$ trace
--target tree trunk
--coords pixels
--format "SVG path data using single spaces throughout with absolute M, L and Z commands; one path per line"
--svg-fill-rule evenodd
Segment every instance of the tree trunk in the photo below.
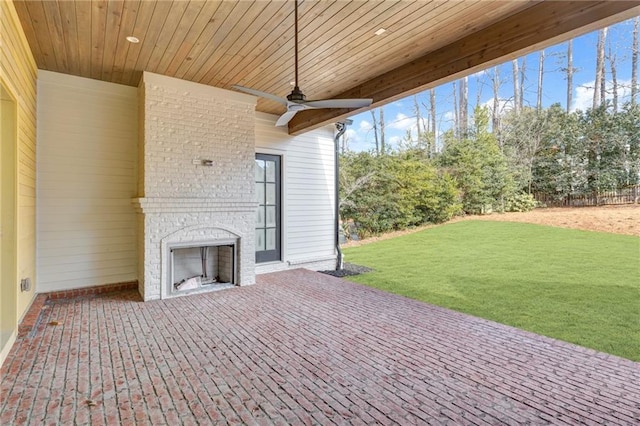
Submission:
M 466 136 L 468 129 L 468 77 L 465 77 L 460 80 L 460 129 L 462 138 Z
M 538 80 L 537 101 L 536 108 L 539 113 L 542 109 L 543 82 L 544 63 L 545 59 L 545 51 L 541 50 L 539 54 L 539 61 Z
M 421 131 L 421 117 L 420 106 L 418 102 L 417 95 L 413 95 L 414 107 L 414 111 L 416 119 L 417 139 L 419 142 L 421 138 L 422 129 Z
M 634 106 L 636 104 L 636 100 L 638 88 L 638 34 L 640 17 L 636 17 L 634 20 L 633 36 L 632 49 L 631 89 L 631 102 Z
M 378 128 L 376 117 L 374 109 L 370 110 L 373 122 L 372 125 L 374 131 L 375 145 L 375 151 L 378 156 L 380 152 L 379 149 Z
M 612 53 L 610 45 L 609 47 L 608 57 L 609 61 L 610 69 L 612 81 L 612 85 L 613 95 L 612 93 L 613 101 L 613 112 L 616 113 L 618 112 L 618 86 L 617 77 L 616 60 L 616 56 Z
M 430 102 L 431 124 L 431 131 L 433 134 L 433 146 L 430 147 L 430 155 L 435 154 L 437 147 L 437 143 L 436 110 L 436 98 L 435 89 L 431 88 L 430 91 Z
M 513 84 L 514 102 L 514 108 L 517 114 L 519 111 L 520 103 L 519 74 L 519 68 L 518 59 L 514 59 L 512 62 Z
M 522 111 L 524 103 L 524 89 L 525 85 L 526 63 L 526 57 L 523 57 L 522 60 L 520 68 L 520 80 L 519 89 L 520 91 L 519 100 L 520 103 L 517 110 Z
M 380 141 L 381 155 L 385 155 L 386 151 L 385 138 L 385 128 L 384 115 L 384 111 L 383 107 L 379 107 L 379 114 L 380 136 Z
M 597 50 L 596 55 L 596 74 L 594 88 L 593 105 L 593 109 L 597 108 L 604 102 L 606 94 L 605 91 L 605 45 L 607 28 L 603 28 L 598 34 Z
M 458 139 L 460 136 L 460 120 L 458 104 L 457 97 L 457 82 L 453 81 L 453 95 L 454 117 L 454 134 Z
M 574 41 L 569 39 L 567 49 L 567 101 L 566 110 L 568 114 L 571 108 L 573 91 L 573 71 L 574 73 L 573 65 L 573 50 L 572 46 Z
M 482 95 L 483 83 L 480 78 L 481 77 L 476 76 L 476 97 L 475 108 L 477 108 L 480 106 L 481 100 Z M 484 72 L 482 75 L 484 76 Z
M 499 73 L 499 68 L 494 66 L 493 81 L 493 102 L 492 121 L 492 125 L 493 133 L 497 134 L 499 130 L 499 90 L 500 86 Z
M 606 104 L 606 59 L 605 52 L 607 41 L 608 28 L 604 27 L 601 31 L 602 35 L 602 44 L 601 51 L 599 54 L 602 58 L 601 69 L 602 67 L 602 76 L 600 80 L 600 96 L 601 104 Z

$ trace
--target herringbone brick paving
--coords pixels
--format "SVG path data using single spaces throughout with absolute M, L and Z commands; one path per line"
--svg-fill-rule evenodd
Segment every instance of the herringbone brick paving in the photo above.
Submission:
M 134 292 L 46 302 L 32 332 L 19 338 L 1 370 L 0 424 L 176 425 L 181 424 L 640 424 L 640 364 L 598 352 L 304 270 L 297 270 L 259 276 L 257 285 L 200 295 L 143 303 Z

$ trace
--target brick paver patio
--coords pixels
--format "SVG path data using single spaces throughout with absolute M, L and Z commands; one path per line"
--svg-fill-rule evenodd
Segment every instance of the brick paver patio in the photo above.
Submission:
M 92 424 L 376 424 L 640 424 L 640 364 L 487 321 L 304 270 L 297 270 L 260 276 L 258 285 L 169 300 L 142 303 L 136 293 L 128 292 L 81 299 L 47 301 L 31 333 L 19 338 L 3 367 L 0 400 L 0 424 Z

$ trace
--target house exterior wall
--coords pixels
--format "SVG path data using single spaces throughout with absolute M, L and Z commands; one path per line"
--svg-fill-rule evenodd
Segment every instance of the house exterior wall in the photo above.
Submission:
M 38 244 L 37 253 L 38 293 L 131 281 L 137 280 L 136 237 L 136 215 L 130 199 L 136 196 L 137 146 L 138 121 L 136 88 L 68 75 L 40 70 L 38 74 L 38 171 L 37 210 Z
M 334 182 L 333 125 L 294 137 L 274 125 L 276 117 L 254 111 L 255 98 L 152 74 L 145 73 L 146 84 L 133 88 L 40 70 L 39 88 L 38 257 L 39 291 L 43 292 L 138 280 L 144 294 L 143 282 L 156 280 L 156 286 L 144 298 L 149 299 L 161 297 L 160 270 L 145 270 L 145 258 L 161 265 L 163 251 L 155 249 L 149 254 L 144 248 L 146 237 L 166 246 L 176 237 L 189 240 L 228 239 L 243 234 L 253 256 L 255 209 L 253 172 L 255 152 L 283 155 L 283 261 L 256 266 L 252 259 L 244 259 L 239 273 L 250 282 L 254 274 L 299 267 L 321 270 L 335 267 L 334 228 Z M 193 163 L 214 158 L 220 162 L 213 168 Z M 179 214 L 166 216 L 167 209 Z M 225 221 L 226 229 L 215 226 Z M 151 166 L 144 167 L 146 158 Z
M 256 112 L 256 152 L 282 155 L 283 193 L 283 224 L 283 261 L 257 265 L 256 272 L 263 273 L 299 267 L 317 270 L 335 269 L 336 262 L 334 209 L 335 201 L 335 184 L 334 135 L 335 129 L 333 125 L 323 127 L 298 136 L 289 136 L 285 128 L 275 127 L 276 116 Z
M 17 143 L 16 152 L 17 206 L 15 232 L 17 241 L 16 254 L 16 280 L 29 277 L 34 283 L 36 279 L 35 257 L 36 235 L 35 227 L 36 147 L 36 84 L 37 68 L 12 1 L 0 1 L 0 78 L 1 82 L 16 100 L 17 112 Z M 22 292 L 17 289 L 15 302 L 16 310 L 16 325 L 26 311 L 34 297 L 35 291 L 33 284 L 30 291 Z M 0 364 L 3 359 L 7 349 L 11 344 L 13 337 L 4 348 L 0 346 Z M 19 286 L 19 282 L 0 284 Z

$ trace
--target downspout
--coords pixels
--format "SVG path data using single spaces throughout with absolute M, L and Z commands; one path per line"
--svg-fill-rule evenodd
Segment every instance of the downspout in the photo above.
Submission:
M 336 270 L 342 270 L 344 265 L 343 256 L 340 246 L 339 231 L 340 227 L 339 202 L 339 152 L 340 154 L 339 141 L 340 137 L 344 134 L 347 129 L 347 126 L 353 123 L 352 120 L 347 119 L 336 123 L 337 132 L 334 139 L 335 145 L 334 171 L 335 181 L 335 204 L 335 245 L 337 256 Z

